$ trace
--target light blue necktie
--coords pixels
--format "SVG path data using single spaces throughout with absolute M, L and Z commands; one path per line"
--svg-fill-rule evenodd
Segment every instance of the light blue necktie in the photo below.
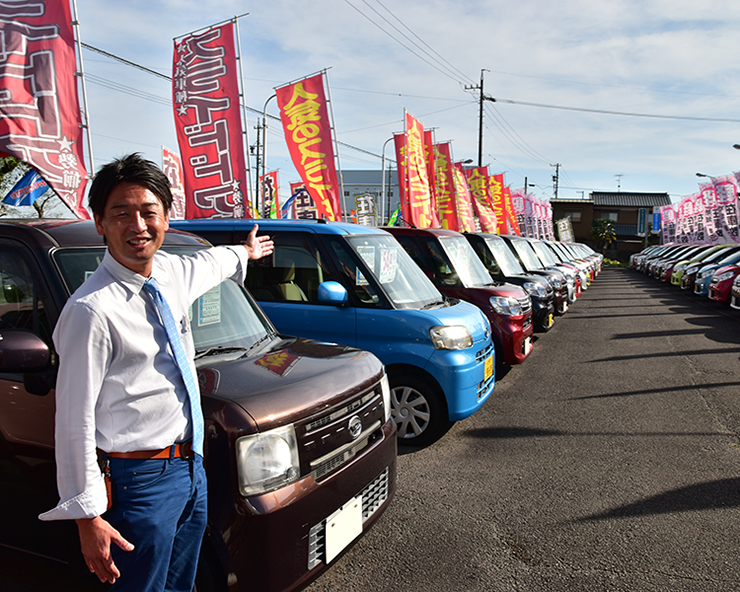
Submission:
M 166 331 L 171 348 L 188 394 L 191 412 L 193 436 L 193 442 L 192 447 L 194 452 L 203 456 L 204 421 L 201 406 L 199 400 L 199 393 L 197 383 L 189 362 L 170 308 L 163 296 L 154 278 L 149 278 L 144 284 L 144 288 L 152 299 L 159 313 L 161 321 Z

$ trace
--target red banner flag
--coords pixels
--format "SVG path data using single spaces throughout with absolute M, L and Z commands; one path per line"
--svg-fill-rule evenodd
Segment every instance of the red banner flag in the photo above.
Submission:
M 186 218 L 239 218 L 251 216 L 250 208 L 245 207 L 246 183 L 245 163 L 235 51 L 233 23 L 228 23 L 201 33 L 187 36 L 175 42 L 173 64 L 173 102 L 178 141 L 182 158 L 187 201 Z
M 464 170 L 463 164 L 459 163 L 454 163 L 453 176 L 457 204 L 460 232 L 476 232 L 471 193 Z
M 84 164 L 82 124 L 75 72 L 77 71 L 69 0 L 50 0 L 45 2 L 4 2 L 0 7 L 0 135 L 0 151 L 25 162 L 35 168 L 64 203 L 80 218 L 90 219 L 83 200 L 87 177 Z
M 441 227 L 439 218 L 437 200 L 437 178 L 435 152 L 432 130 L 424 130 L 424 144 L 427 173 L 430 189 L 431 205 L 432 227 L 437 228 Z
M 409 222 L 418 228 L 430 228 L 433 221 L 431 214 L 431 193 L 428 179 L 424 147 L 424 129 L 420 122 L 406 112 L 406 145 L 408 186 Z
M 185 193 L 182 174 L 182 166 L 180 156 L 162 145 L 162 169 L 169 181 L 173 199 L 169 214 L 170 219 L 175 220 L 180 220 L 185 219 L 186 203 Z
M 526 228 L 525 221 L 525 203 L 524 196 L 513 198 L 510 187 L 506 186 L 503 190 L 504 204 L 504 210 L 508 226 L 508 234 L 513 233 L 521 237 L 522 228 Z
M 312 198 L 320 215 L 331 221 L 342 221 L 342 215 L 339 186 L 332 140 L 331 127 L 324 91 L 323 74 L 319 74 L 276 89 L 277 99 L 286 140 L 292 161 Z
M 410 220 L 410 215 L 408 209 L 408 180 L 407 176 L 406 141 L 405 134 L 393 134 L 397 166 L 397 172 L 399 192 L 399 201 L 401 208 L 401 217 L 405 220 Z
M 306 219 L 317 220 L 320 216 L 315 204 L 308 193 L 303 182 L 290 183 L 291 197 L 295 196 L 292 206 L 296 219 Z
M 496 219 L 496 234 L 507 234 L 507 219 L 504 195 L 504 174 L 498 174 L 490 176 L 489 185 L 493 213 Z
M 495 233 L 497 226 L 497 219 L 493 211 L 491 204 L 491 191 L 489 185 L 490 176 L 487 167 L 475 167 L 467 170 L 466 172 L 472 196 L 473 206 L 479 220 L 482 232 L 491 233 Z
M 451 153 L 451 148 L 449 143 L 435 144 L 435 156 L 437 172 L 438 200 L 438 209 L 441 227 L 447 229 L 458 231 L 460 227 L 458 215 L 454 178 L 454 168 Z

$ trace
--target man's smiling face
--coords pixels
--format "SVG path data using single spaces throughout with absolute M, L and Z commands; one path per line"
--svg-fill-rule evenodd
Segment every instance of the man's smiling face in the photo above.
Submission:
M 106 239 L 110 254 L 121 264 L 133 271 L 147 277 L 151 274 L 153 257 L 162 244 L 166 231 L 169 227 L 169 219 L 159 198 L 147 188 L 128 182 L 120 184 L 113 189 L 107 199 L 103 217 L 94 216 L 97 232 Z

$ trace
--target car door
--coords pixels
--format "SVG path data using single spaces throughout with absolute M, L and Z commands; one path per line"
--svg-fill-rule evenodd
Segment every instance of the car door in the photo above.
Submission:
M 350 293 L 350 302 L 342 306 L 324 303 L 319 300 L 319 284 L 328 281 L 341 281 L 316 236 L 309 233 L 278 231 L 270 234 L 275 245 L 273 255 L 251 262 L 245 284 L 280 333 L 355 346 L 357 342 L 356 312 Z
M 31 394 L 26 387 L 29 378 L 20 373 L 6 372 L 0 374 L 0 505 L 7 510 L 0 521 L 0 543 L 67 561 L 82 562 L 74 521 L 42 522 L 36 516 L 54 507 L 58 501 L 54 455 L 54 428 L 55 398 L 53 389 L 43 394 Z M 30 251 L 19 241 L 0 238 L 0 336 L 11 331 L 26 331 L 34 333 L 52 349 L 50 316 L 51 299 L 42 273 Z

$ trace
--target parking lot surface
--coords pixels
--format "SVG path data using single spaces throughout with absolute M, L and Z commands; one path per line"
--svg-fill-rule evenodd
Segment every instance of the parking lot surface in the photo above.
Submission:
M 568 591 L 735 591 L 740 580 L 740 438 L 740 314 L 626 269 L 608 268 L 548 333 L 539 335 L 529 359 L 499 376 L 493 396 L 477 414 L 454 425 L 439 441 L 423 449 L 400 448 L 397 497 L 373 529 L 307 589 L 312 592 L 364 592 L 371 590 L 415 592 Z M 44 590 L 99 590 L 44 562 L 0 549 L 0 588 L 5 592 Z
M 627 269 L 607 268 L 548 334 L 540 335 L 530 359 L 499 377 L 493 396 L 477 414 L 455 425 L 440 441 L 423 450 L 401 450 L 398 493 L 393 505 L 371 532 L 308 589 L 312 592 L 345 591 L 606 591 L 736 591 L 740 580 L 740 451 L 737 434 L 740 429 L 740 323 L 731 309 L 714 305 Z

